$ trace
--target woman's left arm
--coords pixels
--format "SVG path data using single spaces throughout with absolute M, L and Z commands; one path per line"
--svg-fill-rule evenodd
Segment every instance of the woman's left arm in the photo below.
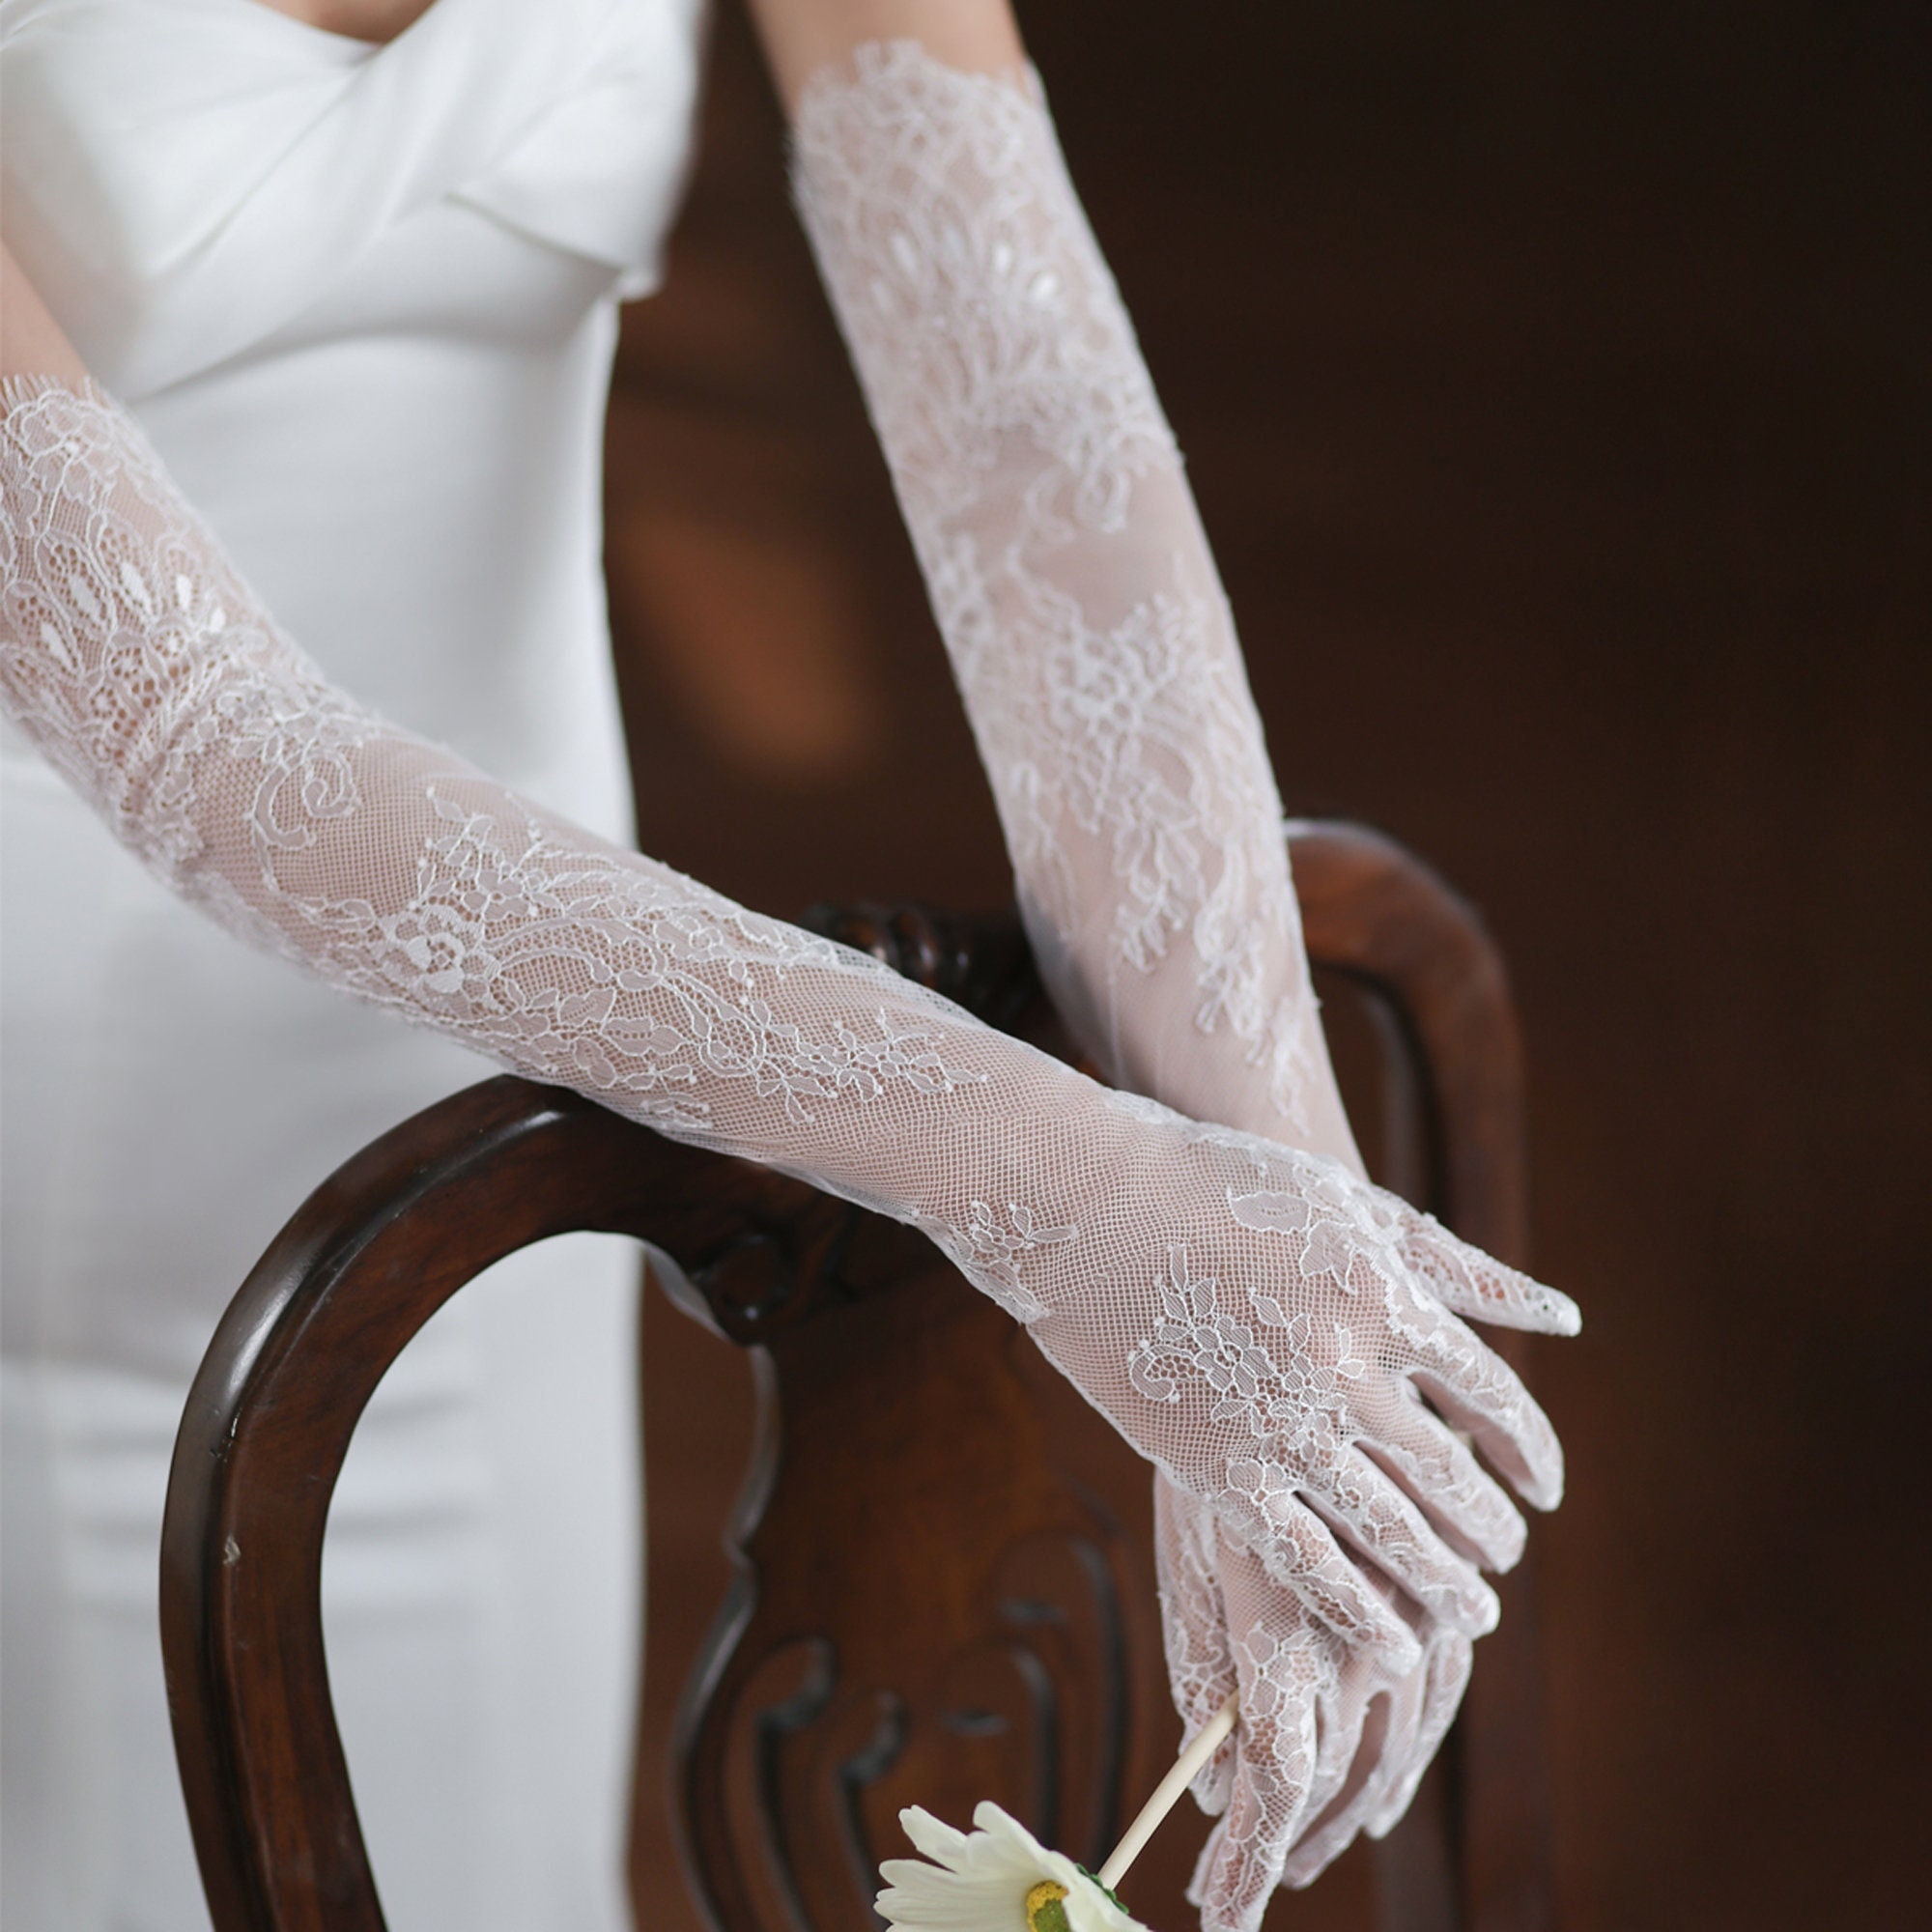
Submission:
M 753 0 L 778 79 L 794 118 L 797 197 L 856 361 L 997 798 L 1035 950 L 1064 1016 L 1111 1080 L 1203 1117 L 1332 1154 L 1360 1167 L 1326 1055 L 1305 962 L 1276 789 L 1229 611 L 1179 462 L 1118 294 L 1080 210 L 1005 0 Z M 1305 1884 L 1365 1823 L 1384 1829 L 1401 1810 L 1454 1712 L 1469 1665 L 1466 1638 L 1425 1627 L 1426 1663 L 1399 1685 L 1328 1640 L 1189 1497 L 1162 1483 L 1157 1502 L 1165 1618 L 1177 1700 L 1194 1729 L 1239 1682 L 1242 1736 L 1203 1779 L 1204 1800 L 1228 1812 L 1196 1883 L 1209 1926 L 1251 1925 L 1303 1833 L 1290 1874 Z M 1388 1692 L 1391 1711 L 1375 1762 L 1355 1762 L 1371 1700 Z
M 1067 179 L 1045 105 L 1004 0 L 754 0 L 776 73 L 793 114 L 797 197 L 860 373 L 994 789 L 1030 933 L 1062 1015 L 1112 1080 L 1189 1113 L 1353 1160 L 1352 1141 L 1330 1070 L 1307 973 L 1274 781 L 1220 581 L 1127 317 Z

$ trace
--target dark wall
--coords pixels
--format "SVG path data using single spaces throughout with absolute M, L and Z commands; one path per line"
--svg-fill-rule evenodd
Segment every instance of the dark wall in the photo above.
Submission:
M 1927 640 L 1932 626 L 1931 13 L 1921 6 L 1412 4 L 1200 9 L 1063 0 L 1022 12 L 1074 168 L 1191 464 L 1290 803 L 1372 818 L 1430 856 L 1482 906 L 1512 962 L 1530 1052 L 1539 1262 L 1586 1306 L 1586 1335 L 1540 1357 L 1540 1388 L 1571 1453 L 1571 1500 L 1541 1527 L 1560 1887 L 1571 1928 L 1897 1926 L 1919 1921 L 1930 1886 L 1924 1381 L 1927 1378 Z M 781 914 L 818 898 L 905 895 L 981 905 L 1005 895 L 998 834 L 874 451 L 783 196 L 777 120 L 735 14 L 722 18 L 704 156 L 666 293 L 631 316 L 611 443 L 611 567 L 646 848 Z M 708 1610 L 717 1497 L 734 1479 L 733 1364 L 653 1314 L 654 1497 L 689 1547 L 654 1579 L 654 1612 L 675 1633 Z M 1282 1923 L 1342 1922 L 1316 1893 Z

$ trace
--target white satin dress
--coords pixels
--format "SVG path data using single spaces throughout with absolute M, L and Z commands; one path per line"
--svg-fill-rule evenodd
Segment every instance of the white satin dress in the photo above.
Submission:
M 600 447 L 617 298 L 648 290 L 683 176 L 696 77 L 699 0 L 443 0 L 381 48 L 313 30 L 246 0 L 0 0 L 0 218 L 7 242 L 99 380 L 133 408 L 178 479 L 279 619 L 342 687 L 569 816 L 610 836 L 629 835 L 628 790 L 611 673 L 601 574 Z M 334 1165 L 411 1112 L 496 1069 L 254 954 L 166 895 L 17 736 L 0 744 L 4 1285 L 4 1772 L 0 1918 L 9 1932 L 186 1932 L 208 1925 L 173 1764 L 156 1637 L 156 1560 L 165 1474 L 185 1390 L 220 1311 L 277 1227 Z M 395 1932 L 600 1932 L 624 1924 L 621 1865 L 639 1611 L 634 1249 L 584 1236 L 530 1251 L 459 1297 L 408 1350 L 362 1422 L 331 1515 L 324 1588 L 332 1682 L 375 1868 Z

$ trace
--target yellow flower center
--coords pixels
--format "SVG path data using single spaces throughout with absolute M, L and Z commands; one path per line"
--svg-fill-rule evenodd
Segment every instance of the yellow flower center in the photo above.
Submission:
M 1030 1889 L 1025 1898 L 1025 1913 L 1028 1932 L 1070 1932 L 1069 1922 L 1063 1902 L 1068 1895 L 1066 1887 L 1055 1881 L 1043 1880 Z

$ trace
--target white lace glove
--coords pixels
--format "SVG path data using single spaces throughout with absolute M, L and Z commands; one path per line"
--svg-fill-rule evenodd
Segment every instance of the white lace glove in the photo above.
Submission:
M 850 69 L 822 71 L 804 90 L 794 126 L 795 194 L 872 413 L 999 808 L 1031 941 L 1057 1005 L 1081 1044 L 1121 1085 L 1205 1119 L 1231 1090 L 1258 1090 L 1268 1113 L 1247 1123 L 1273 1138 L 1349 1145 L 1308 980 L 1276 790 L 1232 621 L 1179 457 L 1121 301 L 1065 170 L 1037 75 L 959 72 L 907 41 L 859 46 Z
M 1561 1458 L 1541 1410 L 1453 1311 L 1555 1327 L 1575 1323 L 1564 1298 L 1494 1264 L 1334 1162 L 1191 1122 L 1151 1103 L 1115 1094 L 846 949 L 748 912 L 674 872 L 564 823 L 337 692 L 274 626 L 181 498 L 132 420 L 99 394 L 31 378 L 7 384 L 0 431 L 0 691 L 11 713 L 134 853 L 185 898 L 342 988 L 679 1138 L 772 1164 L 926 1231 L 976 1284 L 1031 1327 L 1040 1347 L 1134 1446 L 1216 1510 L 1234 1537 L 1330 1632 L 1410 1668 L 1417 1643 L 1336 1542 L 1331 1523 L 1445 1623 L 1479 1631 L 1494 1616 L 1491 1593 L 1432 1522 L 1479 1551 L 1513 1534 L 1511 1505 L 1414 1390 L 1467 1428 L 1526 1495 L 1554 1500 Z
M 1067 181 L 1036 75 L 961 74 L 908 42 L 865 47 L 807 87 L 796 125 L 796 192 L 891 465 L 1002 813 L 1032 940 L 1063 1014 L 1111 1078 L 1188 1112 L 1334 1152 L 1359 1167 L 1318 1028 L 1271 771 L 1217 575 L 1124 312 Z M 1210 1925 L 1249 1925 L 1282 1875 L 1305 1884 L 1366 1825 L 1383 1831 L 1399 1817 L 1455 1711 L 1488 1596 L 1475 1584 L 1443 1618 L 1416 1615 L 1425 1662 L 1392 1676 L 1377 1650 L 1341 1646 L 1289 1598 L 1257 1591 L 1254 1558 L 1232 1549 L 1199 1501 L 1157 1477 L 1163 1602 L 1176 1696 L 1191 1730 L 1220 1708 L 1244 1657 L 1244 1707 L 1266 1694 L 1284 1738 L 1320 1725 L 1322 1763 L 1267 1746 L 1245 1726 L 1199 1787 L 1211 1810 L 1244 1794 L 1213 1837 L 1196 1883 Z M 1467 1470 L 1449 1466 L 1441 1438 L 1430 1486 L 1486 1519 L 1485 1560 L 1504 1567 L 1520 1548 L 1520 1521 Z M 1382 1738 L 1353 1757 L 1376 1699 Z

